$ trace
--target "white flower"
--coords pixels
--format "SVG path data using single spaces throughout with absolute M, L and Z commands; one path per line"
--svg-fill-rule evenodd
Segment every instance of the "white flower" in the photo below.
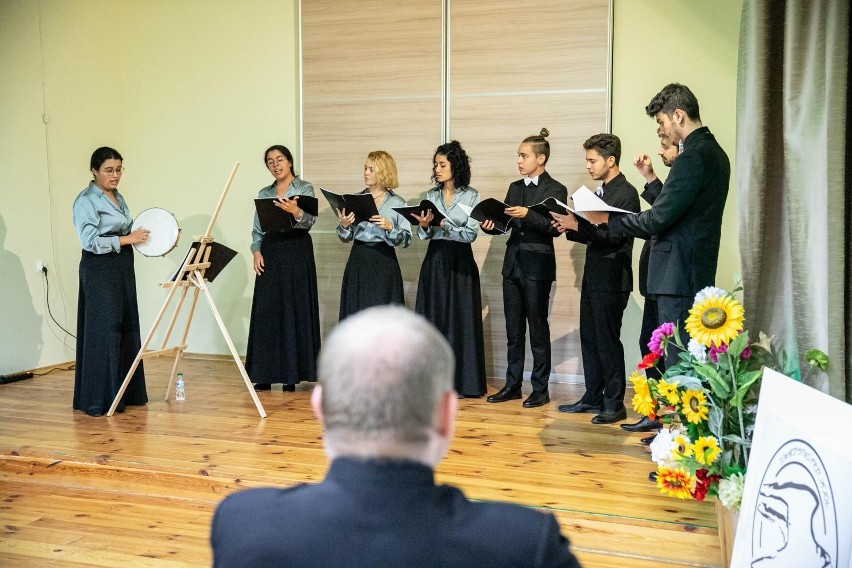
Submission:
M 699 303 L 709 298 L 714 297 L 725 297 L 730 295 L 728 291 L 713 286 L 709 286 L 699 291 L 695 296 L 694 305 Z
M 691 355 L 697 360 L 701 363 L 706 363 L 707 359 L 707 350 L 705 346 L 696 340 L 691 338 L 688 344 L 688 350 Z
M 724 478 L 719 481 L 718 492 L 718 496 L 723 505 L 727 508 L 735 512 L 739 512 L 743 493 L 744 482 L 745 476 L 741 473 L 736 473 L 727 478 Z
M 678 444 L 676 438 L 686 433 L 678 427 L 663 427 L 655 437 L 650 446 L 651 452 L 651 460 L 661 466 L 668 467 L 672 467 L 676 465 L 676 461 L 672 459 L 672 456 L 677 454 Z
M 776 336 L 767 336 L 762 330 L 759 334 L 759 340 L 753 343 L 753 344 L 758 346 L 771 353 L 771 345 L 772 341 Z

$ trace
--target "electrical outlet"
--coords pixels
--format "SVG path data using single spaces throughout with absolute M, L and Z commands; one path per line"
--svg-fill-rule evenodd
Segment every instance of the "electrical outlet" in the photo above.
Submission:
M 38 273 L 39 272 L 46 272 L 46 267 L 43 260 L 38 260 L 36 264 Z

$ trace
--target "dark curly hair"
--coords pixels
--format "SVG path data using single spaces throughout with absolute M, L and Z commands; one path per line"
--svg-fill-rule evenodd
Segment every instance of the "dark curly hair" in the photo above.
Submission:
M 470 159 L 458 141 L 453 140 L 438 147 L 433 156 L 433 164 L 438 155 L 442 155 L 446 157 L 450 164 L 453 176 L 454 185 L 458 189 L 467 187 L 470 183 L 471 174 L 470 165 Z M 438 185 L 433 167 L 431 180 Z
M 690 89 L 684 85 L 676 83 L 671 83 L 663 88 L 659 93 L 654 96 L 645 109 L 647 116 L 654 118 L 660 111 L 670 117 L 677 108 L 683 110 L 690 119 L 697 122 L 701 122 L 699 110 L 699 105 L 697 99 Z

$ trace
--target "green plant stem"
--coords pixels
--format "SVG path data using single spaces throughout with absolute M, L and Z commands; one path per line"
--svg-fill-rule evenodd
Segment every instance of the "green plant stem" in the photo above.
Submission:
M 732 391 L 735 397 L 738 389 L 737 382 L 737 366 L 738 362 L 735 362 L 729 352 L 724 353 L 728 359 L 732 382 L 733 387 Z M 741 438 L 744 440 L 746 439 L 744 424 L 744 418 L 743 416 L 742 403 L 737 408 L 739 426 Z M 742 448 L 745 465 L 747 468 L 748 464 L 748 450 L 744 445 Z

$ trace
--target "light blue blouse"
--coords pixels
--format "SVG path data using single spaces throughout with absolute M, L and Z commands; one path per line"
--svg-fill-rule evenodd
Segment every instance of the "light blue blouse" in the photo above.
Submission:
M 337 227 L 337 235 L 342 242 L 350 242 L 354 239 L 364 242 L 382 242 L 395 247 L 401 246 L 405 248 L 410 245 L 412 237 L 410 223 L 401 215 L 391 208 L 396 207 L 402 207 L 407 204 L 403 198 L 388 190 L 388 195 L 378 207 L 379 214 L 389 220 L 393 225 L 393 229 L 388 232 L 368 221 L 364 221 L 356 225 L 353 232 L 353 225 L 345 228 L 339 223 Z M 370 191 L 366 189 L 361 193 Z
M 120 207 L 115 205 L 93 181 L 77 196 L 73 204 L 72 217 L 76 232 L 84 250 L 97 254 L 103 254 L 120 251 L 119 237 L 129 234 L 133 220 L 128 207 L 122 195 L 116 189 L 114 194 L 119 203 Z
M 424 229 L 418 224 L 416 224 L 418 235 L 422 239 L 447 240 L 469 243 L 473 242 L 478 235 L 479 222 L 472 218 L 468 214 L 460 205 L 466 206 L 469 210 L 476 206 L 480 200 L 479 193 L 475 188 L 468 186 L 464 188 L 456 188 L 451 204 L 447 207 L 443 198 L 443 191 L 439 186 L 428 190 L 425 198 L 435 204 L 445 217 L 443 228 L 431 226 Z
M 288 199 L 297 195 L 302 195 L 315 197 L 315 192 L 311 183 L 303 180 L 296 176 L 289 186 L 285 195 Z M 250 248 L 252 253 L 260 250 L 264 233 L 261 228 L 257 212 L 255 212 L 252 230 L 252 242 Z M 295 229 L 310 229 L 316 221 L 316 217 L 304 211 L 302 219 L 295 224 Z M 268 198 L 277 196 L 277 191 L 274 183 L 260 190 L 258 196 L 260 198 Z

